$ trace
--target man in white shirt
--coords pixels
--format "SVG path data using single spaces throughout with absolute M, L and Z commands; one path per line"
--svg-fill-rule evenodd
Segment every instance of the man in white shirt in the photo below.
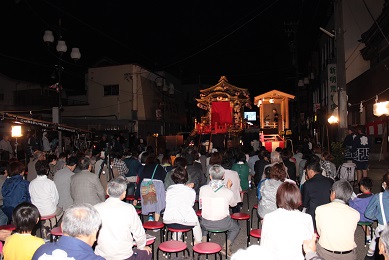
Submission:
M 203 242 L 205 242 L 208 230 L 228 230 L 227 243 L 223 245 L 222 253 L 231 256 L 231 245 L 239 233 L 240 229 L 239 225 L 230 217 L 229 207 L 236 205 L 231 188 L 232 184 L 231 180 L 227 180 L 227 186 L 224 185 L 223 180 L 225 171 L 223 167 L 219 165 L 214 165 L 209 169 L 210 179 L 209 184 L 205 185 L 200 188 L 199 199 L 202 210 L 202 219 L 201 223 L 203 234 Z
M 34 180 L 30 182 L 29 187 L 29 192 L 31 197 L 31 201 L 38 209 L 41 216 L 45 216 L 56 215 L 58 220 L 63 212 L 61 208 L 58 207 L 59 195 L 55 183 L 51 180 L 47 178 L 49 171 L 49 163 L 45 160 L 40 160 L 42 161 L 37 161 L 36 166 L 37 176 Z M 49 221 L 44 222 L 44 226 L 49 227 Z
M 149 260 L 152 256 L 150 247 L 146 246 L 146 235 L 141 221 L 133 205 L 122 201 L 126 197 L 127 184 L 125 179 L 121 176 L 110 181 L 107 186 L 107 193 L 110 197 L 105 201 L 94 206 L 99 213 L 102 219 L 102 226 L 99 233 L 97 244 L 95 251 L 96 254 L 110 260 L 134 259 Z M 133 249 L 134 241 L 136 241 L 137 249 Z
M 68 208 L 73 204 L 73 199 L 71 196 L 70 189 L 71 177 L 75 174 L 74 171 L 77 165 L 77 161 L 78 161 L 77 157 L 73 156 L 67 159 L 67 161 L 66 166 L 60 170 L 56 172 L 53 179 L 57 189 L 58 190 L 59 198 L 58 206 L 62 208 L 64 211 Z

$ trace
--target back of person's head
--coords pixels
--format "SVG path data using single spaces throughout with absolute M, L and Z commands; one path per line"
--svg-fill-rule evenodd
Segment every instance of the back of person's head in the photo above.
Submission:
M 383 254 L 385 257 L 385 259 L 388 259 L 389 255 L 389 226 L 386 226 L 382 232 L 381 231 L 379 242 L 379 246 L 378 244 L 380 254 Z
M 287 181 L 285 182 L 284 182 L 278 187 L 276 195 L 276 201 L 278 208 L 282 208 L 288 210 L 297 210 L 302 203 L 302 200 L 300 191 L 296 184 Z
M 270 178 L 273 179 L 281 181 L 284 181 L 286 177 L 286 173 L 284 164 L 282 163 L 277 163 L 272 166 L 271 165 L 270 172 Z
M 274 150 L 277 152 L 281 154 L 282 152 L 282 148 L 280 147 L 278 147 Z
M 41 176 L 46 175 L 48 175 L 50 169 L 49 162 L 46 160 L 39 160 L 41 161 L 37 161 L 35 165 L 35 170 L 36 168 L 37 175 Z
M 321 173 L 322 171 L 320 164 L 320 160 L 317 156 L 313 155 L 307 159 L 305 166 L 305 167 L 307 171 L 309 170 L 313 170 L 315 174 Z
M 221 166 L 226 169 L 231 169 L 233 164 L 232 163 L 231 159 L 230 159 L 226 156 L 226 152 L 225 154 L 222 158 Z
M 220 165 L 222 161 L 222 156 L 219 152 L 215 152 L 211 154 L 209 162 L 209 165 L 213 165 L 217 164 Z
M 78 158 L 76 156 L 73 156 L 69 157 L 66 161 L 66 165 L 68 166 L 72 166 L 77 165 L 78 161 Z
M 8 176 L 10 177 L 14 176 L 19 175 L 23 172 L 25 167 L 24 167 L 23 163 L 19 162 L 13 162 L 8 165 L 7 170 Z
M 353 191 L 353 189 L 351 185 L 348 181 L 344 180 L 337 180 L 332 186 L 332 191 L 335 192 L 335 199 L 338 199 L 344 201 L 346 204 L 349 201 L 352 195 Z
M 74 237 L 88 236 L 92 235 L 98 231 L 101 225 L 102 221 L 100 216 L 97 210 L 91 205 L 87 203 L 83 203 L 81 204 L 74 204 L 67 209 L 64 214 L 63 218 L 62 225 L 61 225 L 63 233 L 69 236 Z
M 80 170 L 88 170 L 91 163 L 90 158 L 86 157 L 83 157 L 79 159 L 78 166 Z
M 231 260 L 253 259 L 274 259 L 275 257 L 271 250 L 264 246 L 256 245 L 252 245 L 245 249 L 240 249 L 235 252 L 231 257 Z
M 224 176 L 225 170 L 223 167 L 217 164 L 213 165 L 212 165 L 209 170 L 209 174 L 212 178 L 214 180 L 222 180 Z
M 150 154 L 147 158 L 145 164 L 147 165 L 151 165 L 157 163 L 156 157 L 155 154 Z
M 281 161 L 280 153 L 276 151 L 272 152 L 271 151 L 270 158 L 272 163 L 277 163 Z
M 364 134 L 366 130 L 365 131 L 365 126 L 361 125 L 358 125 L 360 126 L 356 126 L 358 127 L 356 128 L 358 133 L 360 134 Z
M 61 152 L 58 157 L 58 159 L 63 159 L 67 158 L 67 153 L 65 152 Z
M 127 189 L 127 184 L 126 179 L 123 178 L 125 177 L 120 176 L 116 178 L 107 183 L 107 192 L 110 197 L 116 198 L 120 198 L 120 197 Z
M 148 157 L 150 154 L 149 152 L 143 152 L 141 155 L 141 162 L 142 164 L 146 164 L 146 161 Z
M 170 164 L 171 165 L 172 164 L 171 157 L 168 155 L 164 155 L 162 159 L 161 164 Z
M 39 212 L 36 206 L 30 203 L 25 202 L 20 204 L 13 210 L 12 217 L 12 222 L 16 228 L 16 232 L 23 234 L 24 233 L 31 233 L 38 221 L 40 216 Z
M 244 152 L 239 152 L 237 156 L 237 161 L 240 162 L 246 162 L 246 156 Z
M 292 157 L 292 154 L 290 150 L 286 148 L 285 147 L 282 151 L 281 156 L 283 160 L 287 160 Z
M 58 160 L 57 156 L 53 154 L 52 154 L 47 157 L 47 161 L 50 163 L 54 161 Z
M 199 157 L 199 152 L 195 149 L 190 152 L 190 153 L 195 161 L 199 160 L 200 156 Z
M 171 176 L 172 181 L 176 184 L 183 184 L 187 183 L 188 179 L 188 174 L 185 168 L 180 167 L 176 167 L 174 170 L 172 175 Z
M 327 151 L 323 152 L 322 156 L 325 161 L 332 161 L 333 160 L 333 156 Z
M 368 177 L 363 177 L 360 181 L 359 185 L 362 186 L 366 189 L 370 191 L 371 191 L 371 190 L 373 186 L 372 179 Z
M 35 151 L 34 151 L 33 155 L 33 159 L 34 161 L 38 160 L 42 158 L 43 159 L 42 157 L 45 157 L 45 153 L 42 151 L 37 150 Z
M 123 157 L 123 153 L 118 151 L 114 151 L 113 153 L 112 151 L 112 157 L 117 159 L 121 159 Z
M 181 157 L 177 157 L 176 159 L 175 157 L 174 163 L 174 167 L 178 167 L 185 168 L 187 165 L 187 160 L 185 158 Z
M 189 153 L 185 155 L 185 157 L 187 161 L 187 165 L 193 165 L 194 163 L 194 159 L 191 153 Z

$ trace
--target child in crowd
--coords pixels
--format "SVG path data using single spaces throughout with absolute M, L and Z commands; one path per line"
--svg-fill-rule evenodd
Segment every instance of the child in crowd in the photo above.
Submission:
M 39 247 L 45 243 L 43 239 L 31 235 L 32 231 L 39 220 L 39 212 L 36 206 L 30 203 L 22 203 L 16 207 L 13 212 L 13 223 L 16 228 L 16 233 L 10 236 L 6 239 L 3 251 L 4 259 L 31 259 L 35 252 Z
M 365 217 L 365 213 L 367 206 L 372 198 L 373 198 L 373 193 L 372 195 L 371 190 L 373 185 L 372 181 L 369 177 L 365 177 L 361 179 L 360 184 L 360 189 L 361 193 L 359 194 L 353 199 L 349 201 L 349 206 L 353 208 L 359 212 L 360 214 L 360 222 L 367 222 L 372 223 L 373 221 Z M 368 232 L 367 239 L 370 243 L 371 239 L 370 232 Z M 366 226 L 363 226 L 364 230 L 365 230 Z

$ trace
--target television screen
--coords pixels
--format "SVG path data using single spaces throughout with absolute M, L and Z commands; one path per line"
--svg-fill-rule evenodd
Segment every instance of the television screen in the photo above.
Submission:
M 248 121 L 255 121 L 257 120 L 256 113 L 257 112 L 254 111 L 250 112 L 244 112 L 244 119 Z

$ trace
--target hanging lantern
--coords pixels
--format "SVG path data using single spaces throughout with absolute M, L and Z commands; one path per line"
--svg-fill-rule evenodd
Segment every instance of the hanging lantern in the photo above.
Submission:
M 373 114 L 378 117 L 379 117 L 383 115 L 389 116 L 389 101 L 384 101 L 386 102 L 379 102 L 374 104 L 373 107 Z

